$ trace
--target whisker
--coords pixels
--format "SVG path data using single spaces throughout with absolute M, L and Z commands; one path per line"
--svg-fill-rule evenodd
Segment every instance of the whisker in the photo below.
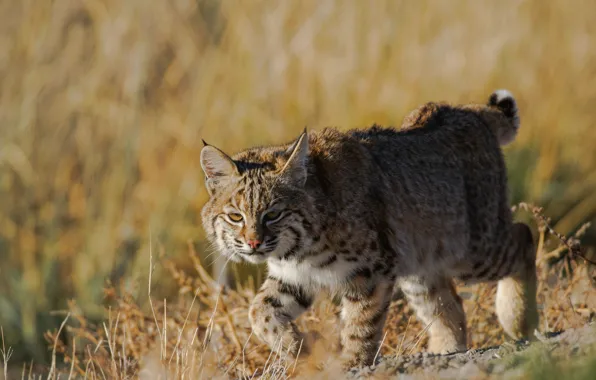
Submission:
M 220 257 L 216 257 L 209 263 L 208 264 L 209 266 L 213 266 L 218 259 Z
M 211 247 L 213 248 L 207 248 L 212 251 L 204 258 L 204 260 L 206 263 L 208 259 L 215 254 L 218 254 L 219 252 L 216 247 Z
M 228 264 L 231 260 L 231 256 L 229 257 L 228 257 L 226 261 L 222 267 L 222 268 L 219 275 L 218 276 L 216 281 L 219 282 L 226 269 Z M 221 293 L 221 288 L 220 291 Z

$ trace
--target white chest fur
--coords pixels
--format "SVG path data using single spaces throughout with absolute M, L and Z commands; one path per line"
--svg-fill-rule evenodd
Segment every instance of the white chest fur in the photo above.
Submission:
M 300 285 L 311 289 L 324 288 L 332 290 L 344 284 L 357 266 L 351 262 L 346 262 L 339 258 L 332 264 L 321 268 L 318 263 L 324 262 L 332 253 L 317 255 L 316 257 L 299 262 L 297 259 L 285 260 L 272 259 L 268 261 L 269 274 L 286 282 L 292 284 Z

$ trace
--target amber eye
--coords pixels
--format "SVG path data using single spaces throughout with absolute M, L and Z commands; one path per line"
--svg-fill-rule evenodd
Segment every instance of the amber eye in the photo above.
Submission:
M 227 213 L 228 218 L 233 222 L 235 222 L 237 223 L 242 221 L 243 220 L 243 216 L 241 214 L 237 213 L 229 213 L 228 215 Z
M 264 216 L 264 221 L 273 221 L 277 219 L 281 216 L 281 212 L 279 211 L 268 211 Z

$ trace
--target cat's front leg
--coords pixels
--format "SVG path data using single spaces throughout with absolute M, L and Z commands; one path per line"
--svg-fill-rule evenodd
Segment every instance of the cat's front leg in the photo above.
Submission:
M 280 279 L 270 276 L 264 283 L 249 308 L 249 319 L 254 333 L 261 339 L 267 343 L 272 350 L 295 357 L 299 354 L 308 354 L 308 348 L 303 335 L 298 329 L 294 321 L 297 317 L 310 307 L 315 296 L 301 286 L 287 283 Z
M 374 284 L 372 283 L 362 287 L 356 292 L 347 292 L 342 299 L 342 309 L 341 313 L 342 321 L 341 341 L 342 345 L 342 365 L 346 369 L 358 366 L 365 366 L 372 365 L 380 344 L 384 325 L 393 289 L 393 282 L 381 282 Z

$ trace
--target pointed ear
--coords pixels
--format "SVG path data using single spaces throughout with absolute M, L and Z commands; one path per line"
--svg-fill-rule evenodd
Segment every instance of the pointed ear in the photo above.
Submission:
M 200 160 L 201 166 L 205 174 L 207 187 L 210 193 L 214 190 L 213 189 L 223 182 L 231 179 L 239 174 L 236 165 L 230 157 L 222 151 L 210 145 L 205 145 L 201 151 Z
M 307 176 L 307 168 L 309 149 L 308 135 L 305 128 L 303 132 L 296 141 L 288 148 L 287 152 L 289 156 L 288 160 L 282 170 L 280 175 L 290 180 L 295 184 L 302 186 L 305 184 Z

